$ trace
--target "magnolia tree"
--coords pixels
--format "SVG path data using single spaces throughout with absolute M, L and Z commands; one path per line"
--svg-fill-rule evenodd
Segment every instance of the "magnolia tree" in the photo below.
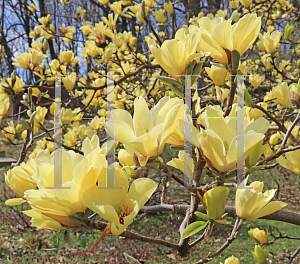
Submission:
M 32 227 L 51 229 L 64 234 L 84 229 L 96 229 L 102 232 L 93 248 L 109 234 L 169 247 L 183 257 L 192 254 L 194 245 L 206 242 L 215 225 L 231 225 L 232 232 L 223 245 L 208 255 L 206 251 L 196 263 L 207 263 L 231 245 L 245 221 L 252 221 L 259 218 L 270 219 L 300 225 L 300 215 L 282 209 L 288 204 L 273 200 L 276 190 L 263 191 L 264 181 L 253 181 L 250 175 L 258 170 L 266 170 L 281 166 L 300 175 L 300 146 L 298 138 L 300 113 L 300 88 L 299 73 L 300 59 L 299 22 L 300 12 L 296 4 L 285 0 L 261 1 L 244 0 L 226 2 L 215 14 L 202 12 L 192 18 L 185 24 L 181 24 L 183 3 L 177 2 L 160 3 L 150 0 L 141 2 L 121 1 L 110 4 L 108 0 L 93 3 L 106 11 L 96 24 L 84 19 L 86 10 L 79 6 L 69 24 L 57 24 L 51 15 L 43 13 L 41 3 L 23 3 L 34 20 L 30 33 L 31 45 L 27 52 L 15 55 L 12 65 L 15 69 L 10 76 L 2 76 L 0 90 L 0 115 L 3 150 L 6 145 L 23 145 L 17 162 L 5 174 L 6 184 L 20 197 L 7 200 L 6 205 L 13 206 L 28 203 L 31 209 L 22 212 L 31 218 Z M 130 231 L 130 225 L 139 212 L 172 212 L 185 214 L 179 230 L 180 238 L 176 243 L 144 236 Z M 262 245 L 268 243 L 268 232 L 255 228 L 248 233 L 257 243 L 252 253 L 258 264 L 267 263 L 267 254 Z M 190 205 L 166 204 L 169 185 L 178 184 L 190 194 Z M 168 145 L 179 155 L 165 163 L 161 156 Z M 144 205 L 159 188 L 161 192 L 161 203 L 149 206 Z M 235 206 L 225 205 L 228 192 L 235 192 Z M 9 109 L 19 100 L 23 107 L 20 113 L 12 113 Z M 44 122 L 48 112 L 52 117 L 54 127 L 47 128 Z M 171 179 L 160 183 L 156 176 L 160 170 Z M 239 263 L 238 259 L 233 256 L 225 260 L 226 264 Z M 81 49 L 77 57 L 71 49 L 76 43 Z M 300 251 L 300 247 L 288 258 L 290 264 Z M 20 123 L 4 120 L 21 115 Z M 129 263 L 140 263 L 132 257 L 124 254 Z M 74 3 L 61 1 L 61 10 Z M 8 45 L 1 47 L 1 56 L 5 57 Z M 235 222 L 229 221 L 226 217 L 236 218 Z M 284 237 L 273 235 L 274 240 Z

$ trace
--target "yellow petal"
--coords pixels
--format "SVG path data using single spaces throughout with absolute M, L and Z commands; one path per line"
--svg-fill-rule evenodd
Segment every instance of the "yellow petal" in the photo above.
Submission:
M 145 178 L 140 178 L 138 179 L 133 181 L 133 182 L 130 187 L 130 189 L 127 196 L 128 199 L 136 200 L 138 203 L 139 209 L 148 201 L 156 189 L 157 187 L 157 185 L 153 180 Z
M 217 24 L 214 29 L 212 33 L 213 39 L 218 42 L 221 47 L 230 51 L 232 51 L 233 47 L 233 36 L 231 26 L 231 20 L 227 20 L 229 21 L 224 21 Z
M 135 99 L 134 104 L 134 110 L 133 123 L 135 134 L 138 137 L 144 134 L 146 128 L 149 132 L 153 127 L 151 114 L 149 110 L 146 102 L 144 98 L 140 97 Z
M 130 126 L 125 122 L 117 120 L 114 121 L 108 121 L 107 124 L 107 133 L 113 138 L 115 137 L 116 140 L 122 142 L 122 143 L 127 144 L 136 138 L 134 132 Z M 112 127 L 115 128 L 112 131 Z M 112 122 L 114 122 L 113 125 L 113 127 L 112 124 Z
M 217 170 L 223 172 L 227 170 L 227 162 L 225 156 L 225 151 L 223 143 L 219 136 L 212 130 L 202 130 L 198 135 L 198 139 L 200 147 L 202 150 L 205 157 L 210 160 L 210 161 Z
M 264 207 L 257 213 L 253 215 L 250 216 L 252 217 L 249 217 L 248 221 L 251 221 L 258 218 L 271 214 L 281 209 L 287 205 L 286 203 L 279 201 L 275 201 L 271 202 Z
M 21 198 L 12 198 L 14 199 L 9 199 L 5 201 L 5 204 L 9 206 L 19 205 L 27 201 Z

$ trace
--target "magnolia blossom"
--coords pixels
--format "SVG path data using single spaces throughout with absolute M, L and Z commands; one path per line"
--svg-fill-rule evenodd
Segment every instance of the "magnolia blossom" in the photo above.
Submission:
M 231 63 L 231 54 L 232 50 L 237 50 L 241 56 L 251 46 L 257 37 L 259 33 L 261 26 L 261 18 L 254 14 L 247 14 L 236 23 L 232 25 L 232 21 L 230 19 L 226 21 L 222 18 L 216 18 L 212 20 L 207 17 L 202 17 L 198 22 L 202 30 L 201 39 L 199 47 L 200 51 L 210 52 L 210 56 L 216 60 L 221 64 L 226 65 Z
M 211 169 L 220 171 L 221 172 L 227 172 L 236 169 L 237 151 L 237 139 L 243 137 L 245 141 L 245 158 L 247 158 L 257 145 L 264 137 L 264 133 L 268 130 L 269 122 L 265 119 L 261 117 L 254 121 L 245 119 L 245 132 L 244 129 L 244 123 L 238 125 L 235 118 L 230 117 L 234 112 L 235 105 L 232 112 L 231 110 L 230 116 L 224 119 L 222 115 L 213 108 L 207 105 L 205 112 L 205 121 L 204 123 L 205 129 L 200 129 L 200 133 L 193 125 L 192 130 L 192 137 L 188 138 L 192 143 L 199 148 L 208 165 Z M 184 124 L 183 120 L 177 120 L 181 131 L 184 131 Z
M 242 219 L 246 220 L 251 221 L 256 219 L 273 213 L 281 209 L 287 205 L 286 203 L 280 201 L 276 201 L 270 202 L 270 200 L 274 197 L 276 190 L 273 189 L 269 191 L 262 193 L 263 188 L 264 184 L 263 182 L 256 181 L 250 184 L 250 188 L 245 188 L 247 183 L 248 177 L 242 181 L 237 190 L 235 200 L 236 214 Z
M 109 220 L 111 232 L 115 235 L 120 235 L 133 221 L 138 212 L 149 199 L 157 188 L 157 184 L 153 180 L 146 178 L 141 178 L 133 181 L 129 189 L 129 185 L 128 178 L 124 170 L 119 167 L 110 166 L 107 170 L 113 170 L 115 179 L 115 189 L 106 188 L 107 184 L 106 174 L 100 174 L 98 180 L 98 186 L 90 186 L 84 193 L 84 205 L 101 216 L 104 219 Z
M 129 113 L 129 112 L 122 109 L 113 110 L 111 114 L 111 120 L 108 121 L 107 130 L 108 134 L 125 145 L 125 147 L 131 155 L 136 154 L 138 157 L 139 162 L 141 166 L 145 166 L 149 158 L 159 156 L 163 151 L 165 143 L 172 141 L 178 142 L 177 126 L 176 121 L 178 117 L 183 111 L 184 106 L 182 100 L 175 98 L 171 99 L 168 97 L 161 99 L 159 103 L 150 111 L 147 106 L 145 99 L 143 97 L 135 98 L 134 105 L 134 113 L 133 118 Z M 174 132 L 174 136 L 172 139 L 171 136 Z

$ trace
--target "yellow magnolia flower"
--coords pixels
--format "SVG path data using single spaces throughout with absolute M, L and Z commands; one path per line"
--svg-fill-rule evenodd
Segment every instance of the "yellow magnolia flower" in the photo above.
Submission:
M 13 64 L 14 66 L 22 68 L 26 70 L 34 70 L 40 64 L 41 60 L 42 60 L 48 57 L 48 56 L 36 50 L 32 50 L 31 52 L 27 53 L 26 52 L 19 55 L 13 60 L 15 61 Z
M 271 62 L 272 60 L 269 54 L 265 54 L 265 55 L 261 57 L 261 60 L 262 62 L 266 68 L 268 70 L 272 69 L 274 67 Z
M 38 106 L 37 106 L 36 110 L 36 114 L 34 118 L 34 134 L 35 136 L 38 132 L 38 130 L 44 123 L 45 117 L 47 113 L 48 109 L 44 107 Z M 31 111 L 27 110 L 27 114 L 30 118 L 30 112 Z
M 274 154 L 273 150 L 271 149 L 269 145 L 268 145 L 265 151 L 264 152 L 264 156 L 267 158 L 272 155 Z
M 113 41 L 116 47 L 119 48 L 125 43 L 126 43 L 127 39 L 127 34 L 125 33 L 126 34 L 120 33 L 115 34 L 111 31 L 108 31 L 107 34 L 107 36 L 111 38 Z
M 13 141 L 16 133 L 15 127 L 13 121 L 11 121 L 7 123 L 8 125 L 9 126 L 5 127 L 4 128 L 1 132 L 5 137 L 7 139 L 10 141 Z
M 63 141 L 66 146 L 70 146 L 70 147 L 75 145 L 77 140 L 78 130 L 74 129 L 70 129 L 69 127 L 68 131 L 69 130 L 68 132 L 64 134 L 64 136 Z
M 233 256 L 230 257 L 226 259 L 224 264 L 239 264 L 239 260 Z
M 216 86 L 221 86 L 225 84 L 225 79 L 227 74 L 227 70 L 225 68 L 219 67 L 212 65 L 211 68 L 207 67 L 205 67 L 205 69 L 210 78 L 211 78 Z
M 238 9 L 239 1 L 237 0 L 233 0 L 232 2 L 231 0 L 229 4 L 232 9 Z
M 23 211 L 23 213 L 30 217 L 31 217 L 30 223 L 31 221 L 32 226 L 36 227 L 40 229 L 49 229 L 53 230 L 58 231 L 62 228 L 62 225 L 58 222 L 49 217 L 48 217 L 42 213 L 42 211 L 35 209 L 30 209 L 32 210 Z
M 270 137 L 269 142 L 270 145 L 276 145 L 278 141 L 279 138 L 277 133 L 275 134 L 274 134 Z
M 141 4 L 133 5 L 135 6 L 130 6 L 129 8 L 131 12 L 128 13 L 133 17 L 136 17 L 140 23 L 143 23 L 144 19 L 142 15 L 142 2 Z M 148 15 L 149 11 L 150 10 L 148 6 L 145 6 L 145 12 L 146 16 Z
M 240 0 L 241 3 L 246 7 L 250 6 L 252 4 L 252 0 Z
M 120 163 L 123 167 L 123 168 L 132 180 L 133 179 L 138 178 L 141 171 L 135 170 L 134 171 L 135 165 L 131 155 L 130 154 L 127 150 L 123 149 L 121 149 L 118 154 L 118 158 Z M 138 173 L 138 176 L 137 174 Z
M 158 10 L 155 10 L 153 14 L 155 18 L 158 22 L 163 23 L 165 22 L 164 10 L 162 9 Z
M 110 1 L 108 0 L 99 0 L 97 1 L 103 4 L 104 5 L 108 5 L 106 4 Z
M 227 9 L 223 10 L 221 9 L 217 11 L 216 16 L 217 17 L 221 17 L 226 18 L 228 11 Z
M 279 201 L 275 201 L 269 202 L 274 196 L 276 191 L 277 190 L 273 189 L 262 194 L 264 183 L 262 182 L 256 181 L 250 184 L 250 188 L 245 188 L 247 183 L 248 177 L 241 182 L 236 192 L 235 203 L 236 210 L 236 214 L 242 219 L 249 220 L 247 221 L 252 221 L 256 219 L 273 213 L 281 209 L 287 205 L 286 203 Z
M 230 18 L 232 21 L 237 22 L 238 21 L 240 17 L 240 12 L 239 14 L 238 10 L 237 10 L 233 11 L 233 12 Z
M 99 175 L 106 175 L 106 164 L 105 155 L 98 155 L 98 148 L 93 151 L 86 156 L 85 156 L 69 151 L 62 150 L 62 158 L 63 166 L 61 167 L 62 171 L 62 188 L 56 188 L 59 186 L 54 186 L 54 159 L 55 151 L 50 155 L 45 151 L 41 151 L 37 154 L 36 169 L 36 177 L 38 190 L 28 190 L 24 193 L 24 197 L 31 206 L 34 211 L 31 210 L 23 212 L 33 218 L 33 212 L 37 212 L 57 222 L 54 227 L 61 227 L 70 228 L 79 226 L 80 224 L 74 222 L 69 219 L 68 216 L 72 216 L 79 212 L 84 212 L 87 208 L 83 203 L 83 193 L 89 186 L 95 186 Z M 31 221 L 33 225 L 39 228 L 54 228 L 45 224 L 42 220 L 50 220 L 37 218 L 41 221 Z M 52 187 L 55 189 L 50 189 Z
M 13 87 L 12 86 L 12 79 L 14 78 L 2 78 L 1 81 L 0 85 L 4 88 L 12 88 L 15 93 L 21 92 L 24 86 L 23 78 L 22 77 L 20 78 L 17 76 L 13 76 L 15 77 L 15 81 Z M 3 89 L 2 91 L 5 93 Z M 2 93 L 1 91 L 0 93 Z
M 260 244 L 264 244 L 268 242 L 268 234 L 266 234 L 264 230 L 259 230 L 259 228 L 254 228 L 256 229 L 250 229 L 248 232 L 248 234 Z
M 91 31 L 91 26 L 93 26 L 89 23 L 87 23 L 83 22 L 83 26 L 80 27 L 80 28 L 82 32 L 85 37 L 89 37 L 88 36 Z
M 42 32 L 41 26 L 35 26 L 33 31 L 30 31 L 29 37 L 31 38 L 35 38 L 35 39 L 41 36 L 41 30 Z
M 107 131 L 110 136 L 115 136 L 115 139 L 124 144 L 128 152 L 132 155 L 135 153 L 138 157 L 141 166 L 145 166 L 149 158 L 159 156 L 163 151 L 164 146 L 172 133 L 176 131 L 177 127 L 176 121 L 178 113 L 183 113 L 183 109 L 184 105 L 178 101 L 170 108 L 162 108 L 163 104 L 159 103 L 150 111 L 144 98 L 142 97 L 137 97 L 134 102 L 134 114 L 132 118 L 128 111 L 120 109 L 113 110 L 111 114 L 112 119 L 108 123 L 108 127 Z M 160 118 L 160 116 L 166 116 L 163 123 Z M 115 128 L 112 131 L 112 121 Z
M 141 178 L 133 181 L 129 189 L 128 178 L 124 170 L 119 167 L 110 166 L 108 170 L 114 171 L 115 183 L 115 187 L 122 187 L 122 189 L 107 189 L 102 187 L 107 187 L 107 183 L 106 174 L 100 174 L 98 180 L 98 186 L 90 186 L 84 193 L 84 205 L 105 219 L 110 223 L 111 232 L 115 235 L 119 235 L 123 233 L 124 229 L 128 227 L 133 221 L 138 212 L 142 207 L 150 198 L 158 186 L 153 180 L 146 178 Z
M 266 264 L 266 250 L 264 251 L 261 247 L 260 245 L 255 245 L 255 249 L 256 250 L 252 251 L 253 258 L 254 257 L 258 263 L 259 264 Z
M 72 72 L 71 74 L 67 76 L 62 78 L 62 81 L 64 85 L 66 90 L 70 91 L 73 90 L 74 85 L 76 80 L 76 72 Z
M 252 85 L 255 89 L 258 88 L 265 79 L 265 76 L 261 76 L 257 74 L 254 74 L 250 76 L 249 79 Z
M 7 200 L 5 203 L 10 206 L 22 204 L 23 203 L 27 201 L 23 199 L 24 195 L 24 192 L 31 189 L 36 189 L 37 186 L 36 179 L 34 176 L 36 172 L 36 163 L 35 159 L 30 158 L 27 162 L 23 162 L 18 166 L 17 166 L 12 169 L 8 170 L 6 174 L 5 175 L 5 181 L 9 188 L 11 189 L 21 197 L 21 198 L 15 198 Z
M 298 150 L 294 150 L 296 151 L 291 151 L 286 153 L 285 155 L 285 159 L 283 156 L 281 156 L 275 160 L 281 165 L 281 166 L 292 171 L 296 174 L 300 175 L 300 151 Z
M 259 118 L 264 116 L 264 113 L 260 110 L 256 108 L 253 108 L 245 106 L 245 108 L 244 106 L 246 116 L 251 120 L 253 119 L 255 120 Z M 267 109 L 268 104 L 263 102 L 262 103 L 258 103 L 258 105 L 261 105 L 259 106 L 263 107 L 266 111 Z
M 241 57 L 246 51 L 253 43 L 257 37 L 261 27 L 261 18 L 254 14 L 247 14 L 242 18 L 235 24 L 231 26 L 232 20 L 225 21 L 221 18 L 217 18 L 212 20 L 207 17 L 202 17 L 198 22 L 202 29 L 202 33 L 199 48 L 202 51 L 210 52 L 210 56 L 216 60 L 220 63 L 224 65 L 231 64 L 231 54 L 232 50 L 236 50 L 240 53 Z
M 173 167 L 178 169 L 182 171 L 189 179 L 191 179 L 193 178 L 194 168 L 194 164 L 193 160 L 190 156 L 184 157 L 184 152 L 182 149 L 178 154 L 178 159 L 176 158 L 174 158 L 166 164 Z M 199 155 L 197 152 L 197 157 L 198 159 Z
M 168 12 L 169 14 L 173 14 L 174 12 L 174 10 L 172 2 L 168 1 L 170 2 L 165 2 L 164 5 L 164 7 L 167 13 Z
M 101 17 L 102 21 L 111 29 L 114 29 L 115 28 L 118 17 L 118 15 L 115 15 L 115 18 L 114 15 L 113 13 L 112 13 L 108 15 L 108 19 L 105 17 Z
M 28 10 L 29 10 L 34 13 L 36 12 L 37 5 L 33 3 L 32 2 L 29 6 Z
M 73 65 L 78 63 L 78 57 L 73 55 L 75 54 L 70 50 L 68 51 L 60 51 L 59 59 L 61 64 L 70 65 L 68 66 Z
M 263 51 L 265 51 L 268 53 L 273 53 L 280 45 L 280 40 L 282 33 L 279 31 L 275 31 L 270 34 L 269 32 L 264 32 L 262 36 L 262 34 L 259 34 L 259 39 L 261 39 L 257 42 L 257 46 Z
M 285 40 L 289 40 L 289 39 L 291 35 L 294 30 L 294 25 L 291 25 L 287 24 L 284 31 L 284 38 Z
M 122 10 L 122 1 L 117 1 L 119 2 L 115 2 L 112 4 L 108 6 L 113 10 L 113 12 L 116 14 L 121 17 L 121 16 L 125 17 L 129 17 L 129 18 L 132 16 L 125 14 L 128 8 L 129 7 L 127 7 Z
M 192 144 L 199 148 L 208 165 L 211 169 L 220 171 L 221 172 L 225 172 L 233 170 L 236 168 L 236 160 L 237 138 L 244 137 L 245 141 L 245 160 L 254 149 L 257 143 L 264 138 L 264 133 L 269 129 L 269 123 L 265 118 L 260 118 L 254 121 L 245 120 L 245 132 L 244 130 L 244 126 L 237 126 L 236 122 L 236 118 L 227 117 L 225 120 L 216 110 L 207 105 L 205 113 L 205 130 L 201 129 L 199 133 L 193 125 L 192 137 L 191 140 Z M 181 120 L 177 120 L 182 132 L 184 130 L 184 122 Z
M 50 14 L 49 13 L 46 17 L 42 17 L 37 20 L 43 25 L 43 26 L 47 28 L 52 22 L 52 18 Z
M 159 124 L 168 122 L 168 118 L 170 118 L 170 114 L 169 114 L 172 109 L 176 109 L 176 113 L 172 113 L 174 114 L 175 121 L 176 120 L 189 120 L 190 116 L 186 116 L 186 119 L 185 119 L 184 115 L 183 106 L 184 108 L 183 102 L 182 100 L 176 97 L 170 99 L 170 98 L 166 96 L 161 99 L 160 100 L 156 106 L 151 110 L 153 121 L 157 125 Z M 183 146 L 184 144 L 184 135 L 178 127 L 176 123 L 174 123 L 169 127 L 169 131 L 173 131 L 169 136 L 167 139 L 166 143 L 175 145 L 179 145 Z M 155 116 L 158 112 L 159 113 L 157 117 Z M 177 106 L 177 108 L 173 107 Z
M 100 118 L 96 116 L 96 117 L 93 118 L 89 124 L 90 127 L 94 130 L 100 130 L 105 124 L 105 120 L 104 118 Z
M 6 115 L 10 105 L 10 98 L 8 94 L 3 91 L 4 89 L 4 88 L 0 86 L 0 124 L 1 124 L 3 116 L 5 116 Z
M 81 125 L 79 128 L 79 136 L 81 140 L 85 140 L 83 139 L 89 138 L 91 139 L 97 132 L 94 130 L 90 128 L 92 127 L 86 127 L 85 125 Z
M 214 188 L 213 188 L 206 192 L 205 193 L 203 197 L 203 200 L 206 206 L 207 216 L 210 219 L 212 219 L 220 223 L 227 223 L 226 219 L 221 218 L 225 211 L 226 199 L 229 192 L 229 188 L 222 186 L 218 186 Z
M 292 85 L 288 86 L 289 85 L 285 82 L 281 82 L 275 87 L 273 87 L 271 91 L 267 93 L 264 99 L 264 101 L 271 100 L 269 99 L 274 99 L 273 101 L 276 103 L 281 105 L 286 108 L 290 108 L 291 102 L 288 100 L 291 99 L 291 91 Z
M 68 5 L 66 4 L 71 3 L 69 1 L 65 0 L 60 0 L 60 2 L 62 5 L 63 6 Z
M 154 56 L 156 60 L 164 70 L 174 78 L 180 78 L 179 74 L 180 75 L 185 75 L 186 71 L 186 67 L 192 60 L 199 59 L 204 56 L 204 54 L 196 52 L 200 40 L 201 34 L 201 30 L 196 34 L 191 34 L 185 37 L 181 30 L 175 34 L 175 39 L 169 40 L 164 41 L 161 47 L 160 47 L 151 39 L 148 40 L 148 44 L 149 48 Z
M 108 63 L 112 57 L 115 51 L 115 47 L 114 49 L 113 45 L 110 45 L 106 47 L 102 55 L 102 58 L 100 60 L 96 60 L 97 63 L 96 63 L 98 66 L 102 64 L 100 63 Z

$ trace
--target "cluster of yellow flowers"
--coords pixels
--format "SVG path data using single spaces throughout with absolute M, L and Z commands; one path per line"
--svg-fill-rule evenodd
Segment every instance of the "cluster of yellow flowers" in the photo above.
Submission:
M 160 4 L 154 0 L 145 0 L 138 4 L 125 0 L 110 4 L 108 0 L 98 0 L 110 13 L 95 24 L 83 20 L 86 11 L 79 7 L 74 18 L 77 24 L 66 23 L 55 29 L 51 14 L 37 19 L 38 24 L 28 35 L 34 39 L 28 52 L 15 56 L 13 65 L 29 72 L 30 81 L 17 76 L 15 72 L 8 78 L 0 78 L 0 123 L 8 111 L 11 99 L 17 96 L 23 99 L 21 103 L 26 106 L 28 118 L 16 126 L 12 120 L 1 131 L 3 144 L 14 144 L 16 140 L 23 138 L 25 144 L 43 129 L 47 112 L 55 116 L 55 104 L 61 104 L 62 128 L 62 142 L 65 149 L 56 149 L 55 143 L 42 138 L 37 142 L 28 160 L 7 171 L 5 178 L 6 184 L 20 197 L 7 200 L 6 205 L 13 206 L 27 202 L 32 208 L 23 212 L 30 217 L 32 226 L 60 231 L 67 229 L 73 231 L 84 228 L 92 211 L 108 222 L 105 230 L 115 235 L 122 234 L 156 190 L 157 182 L 141 175 L 142 170 L 157 169 L 180 181 L 165 165 L 181 170 L 191 181 L 197 180 L 194 173 L 200 171 L 196 163 L 204 163 L 201 172 L 215 177 L 215 182 L 208 184 L 196 193 L 206 212 L 194 214 L 204 220 L 208 235 L 215 222 L 222 224 L 232 224 L 225 217 L 226 200 L 230 191 L 225 183 L 231 182 L 237 173 L 237 150 L 239 141 L 244 140 L 244 156 L 247 175 L 259 169 L 260 159 L 272 156 L 282 166 L 300 175 L 300 151 L 296 149 L 279 156 L 283 141 L 289 149 L 298 138 L 299 126 L 284 118 L 294 115 L 294 108 L 300 107 L 299 59 L 289 58 L 280 59 L 276 56 L 281 47 L 282 39 L 295 45 L 295 54 L 300 55 L 299 42 L 292 40 L 295 26 L 287 24 L 281 32 L 275 22 L 280 18 L 287 18 L 293 7 L 287 0 L 273 1 L 269 6 L 270 12 L 265 12 L 265 1 L 235 0 L 229 2 L 230 9 L 218 10 L 215 15 L 200 13 L 176 31 L 176 9 L 171 1 Z M 263 192 L 264 183 L 256 180 L 247 187 L 248 175 L 237 187 L 235 195 L 235 210 L 239 227 L 245 220 L 251 221 L 273 213 L 285 207 L 286 203 L 279 201 L 271 201 L 276 194 L 274 189 Z M 62 39 L 64 45 L 70 45 L 80 38 L 83 43 L 81 54 L 88 71 L 82 75 L 79 55 L 73 50 L 61 50 L 56 58 L 49 61 L 48 53 L 53 37 Z M 50 97 L 41 88 L 53 88 L 56 80 L 55 74 L 60 77 L 69 102 L 56 98 L 49 103 L 50 108 L 33 104 L 32 96 L 36 96 L 38 103 L 42 97 Z M 266 264 L 266 252 L 260 247 L 268 242 L 268 232 L 254 228 L 248 233 L 258 244 L 252 253 L 258 263 Z M 250 76 L 244 84 L 245 107 L 238 104 L 238 96 L 232 93 L 238 85 L 236 75 Z M 179 151 L 177 156 L 165 164 L 161 156 L 167 144 Z M 186 75 L 191 76 L 192 109 L 187 109 L 185 94 L 187 88 Z M 272 109 L 276 115 L 282 115 L 280 125 L 266 143 L 265 135 L 271 126 L 280 124 L 271 115 Z M 133 31 L 127 31 L 117 22 L 127 19 L 137 18 Z M 207 85 L 200 95 L 196 82 L 199 74 Z M 104 132 L 114 139 L 101 145 L 98 136 Z M 108 165 L 107 157 L 113 148 L 118 161 Z M 139 42 L 141 37 L 147 42 L 150 53 L 143 53 Z M 80 123 L 85 113 L 99 115 L 84 124 Z M 225 264 L 238 264 L 239 260 L 233 256 L 225 259 Z M 28 10 L 37 16 L 37 4 L 29 3 Z M 60 154 L 63 166 L 58 168 L 54 165 L 55 157 Z M 73 101 L 80 102 L 85 107 L 72 109 L 69 104 Z M 172 38 L 168 38 L 162 28 L 172 26 Z M 185 148 L 187 140 L 195 152 L 190 157 Z M 114 190 L 107 183 L 114 174 Z M 284 139 L 290 126 L 292 138 Z M 242 123 L 237 122 L 237 115 L 244 117 Z M 39 78 L 37 83 L 26 85 L 35 78 Z M 70 3 L 66 0 L 61 0 L 62 7 Z M 57 176 L 61 174 L 61 182 L 57 185 Z M 159 30 L 153 29 L 154 18 Z M 0 59 L 4 53 L 0 45 Z M 113 93 L 109 89 L 110 85 L 114 86 Z M 262 89 L 268 92 L 262 97 Z M 107 100 L 109 94 L 113 100 Z

